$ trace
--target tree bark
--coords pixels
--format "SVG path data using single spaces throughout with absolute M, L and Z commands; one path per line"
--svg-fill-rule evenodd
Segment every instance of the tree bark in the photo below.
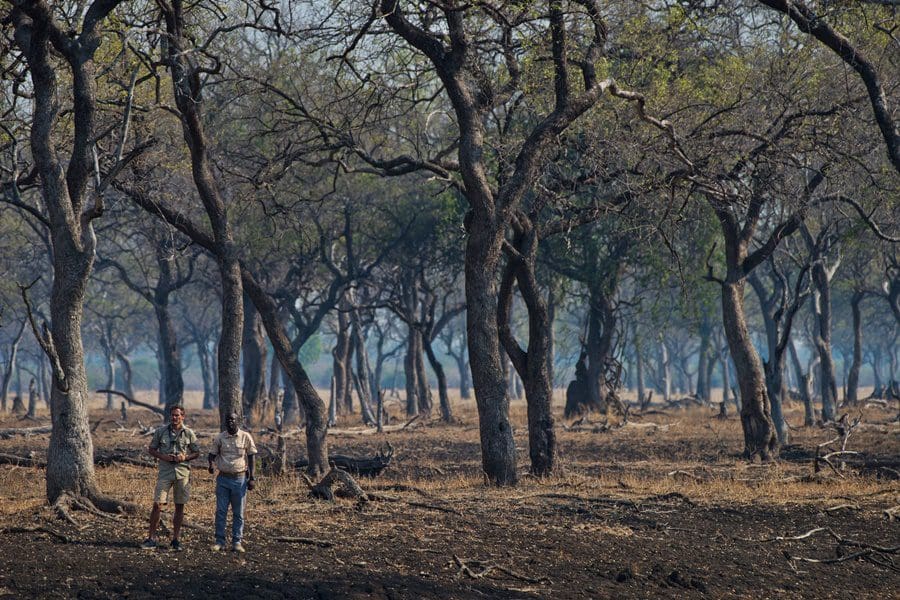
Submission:
M 0 410 L 6 413 L 7 407 L 7 399 L 9 388 L 17 361 L 18 348 L 24 333 L 24 329 L 28 319 L 23 319 L 19 327 L 10 344 L 8 354 L 8 361 L 5 367 L 2 380 L 2 386 L 0 386 Z
M 255 419 L 255 414 L 261 410 L 266 397 L 266 364 L 267 352 L 259 315 L 250 299 L 248 293 L 244 292 L 243 308 L 244 318 L 242 337 L 242 351 L 243 357 L 242 366 L 243 374 L 242 401 L 243 413 L 248 424 L 252 424 Z
M 441 420 L 446 423 L 451 423 L 453 420 L 452 410 L 449 399 L 446 376 L 442 365 L 437 358 L 433 350 L 431 342 L 423 334 L 422 338 L 424 349 L 430 364 L 436 376 L 438 383 L 439 399 L 441 415 Z
M 771 415 L 771 407 L 766 387 L 764 371 L 748 330 L 744 310 L 744 280 L 737 282 L 726 282 L 722 284 L 722 304 L 725 333 L 737 373 L 742 402 L 741 418 L 744 433 L 745 455 L 748 459 L 758 458 L 767 461 L 777 457 L 778 445 L 775 427 Z
M 422 414 L 426 417 L 430 416 L 433 408 L 433 396 L 431 390 L 429 379 L 425 370 L 424 357 L 424 343 L 421 329 L 415 328 L 412 333 L 414 340 L 414 365 L 416 373 L 417 394 L 418 404 L 418 413 Z
M 349 328 L 349 319 L 343 309 L 337 311 L 337 319 L 338 327 L 335 340 L 335 345 L 332 351 L 333 363 L 334 391 L 333 392 L 335 406 L 339 414 L 346 414 L 352 412 L 350 353 L 351 349 L 351 342 Z
M 822 419 L 826 422 L 834 421 L 837 402 L 837 386 L 834 363 L 831 346 L 831 319 L 830 276 L 821 260 L 813 264 L 812 273 L 814 282 L 818 293 L 814 298 L 815 313 L 817 324 L 814 342 L 820 358 L 820 390 L 822 398 Z
M 853 332 L 853 355 L 852 360 L 847 377 L 847 386 L 846 390 L 845 403 L 854 406 L 858 403 L 858 398 L 859 376 L 862 364 L 862 328 L 861 303 L 864 298 L 864 293 L 856 291 L 851 297 L 852 326 Z

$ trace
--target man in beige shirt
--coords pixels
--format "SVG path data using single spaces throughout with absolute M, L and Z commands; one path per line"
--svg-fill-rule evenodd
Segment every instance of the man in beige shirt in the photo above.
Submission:
M 213 551 L 219 551 L 225 548 L 225 530 L 228 507 L 232 507 L 232 547 L 235 552 L 245 552 L 241 542 L 243 533 L 245 497 L 248 490 L 253 490 L 255 481 L 253 456 L 258 452 L 251 435 L 238 427 L 238 414 L 232 413 L 226 417 L 226 430 L 215 437 L 208 457 L 208 473 L 214 473 L 214 462 L 219 471 L 216 482 L 215 544 L 211 547 Z

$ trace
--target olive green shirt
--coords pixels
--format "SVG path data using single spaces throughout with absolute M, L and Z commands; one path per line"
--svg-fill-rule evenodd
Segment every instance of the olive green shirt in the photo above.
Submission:
M 165 425 L 155 430 L 150 443 L 149 447 L 155 449 L 164 454 L 181 454 L 188 455 L 199 451 L 199 446 L 196 435 L 191 429 L 184 427 L 178 432 L 173 431 L 170 425 Z M 188 462 L 174 463 L 160 460 L 158 478 L 166 480 L 180 479 L 189 477 L 190 467 Z

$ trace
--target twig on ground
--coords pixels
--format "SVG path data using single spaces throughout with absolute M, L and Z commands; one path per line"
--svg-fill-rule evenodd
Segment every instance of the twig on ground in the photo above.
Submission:
M 64 543 L 69 543 L 72 541 L 66 536 L 47 527 L 42 525 L 29 527 L 19 526 L 7 527 L 0 529 L 0 534 L 17 533 L 45 533 L 59 540 Z
M 316 546 L 322 548 L 328 548 L 333 547 L 334 544 L 326 541 L 313 539 L 314 538 L 283 536 L 272 538 L 276 541 L 290 543 L 296 543 Z
M 551 585 L 552 581 L 546 577 L 537 578 L 537 579 L 520 574 L 505 567 L 490 562 L 467 559 L 462 559 L 454 554 L 453 560 L 459 568 L 458 577 L 464 575 L 474 579 L 484 578 L 493 571 L 498 571 L 512 578 L 532 584 Z

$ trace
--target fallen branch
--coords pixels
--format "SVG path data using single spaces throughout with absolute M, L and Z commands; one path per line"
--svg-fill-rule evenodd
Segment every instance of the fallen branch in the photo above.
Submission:
M 127 394 L 120 391 L 108 389 L 98 389 L 95 393 L 119 395 L 131 404 L 147 409 L 159 415 L 161 419 L 165 419 L 165 410 L 156 406 L 133 399 Z
M 64 543 L 70 543 L 71 541 L 68 537 L 47 527 L 42 525 L 30 527 L 7 527 L 0 529 L 0 534 L 17 533 L 45 533 L 59 540 Z
M 46 468 L 47 462 L 30 456 L 21 456 L 10 454 L 0 453 L 0 464 L 9 464 L 19 466 L 42 468 Z
M 290 543 L 296 543 L 316 546 L 322 548 L 329 548 L 335 545 L 330 542 L 310 538 L 300 537 L 281 536 L 273 538 L 276 541 Z
M 6 428 L 0 429 L 0 438 L 7 439 L 16 436 L 28 436 L 40 434 L 49 433 L 53 430 L 51 425 L 44 425 L 46 426 L 41 426 L 21 428 Z
M 546 577 L 537 578 L 537 579 L 523 575 L 497 564 L 484 561 L 466 559 L 462 559 L 454 554 L 453 559 L 459 568 L 458 576 L 465 575 L 473 579 L 479 579 L 485 577 L 493 571 L 498 571 L 512 578 L 532 584 L 551 585 L 552 581 Z

